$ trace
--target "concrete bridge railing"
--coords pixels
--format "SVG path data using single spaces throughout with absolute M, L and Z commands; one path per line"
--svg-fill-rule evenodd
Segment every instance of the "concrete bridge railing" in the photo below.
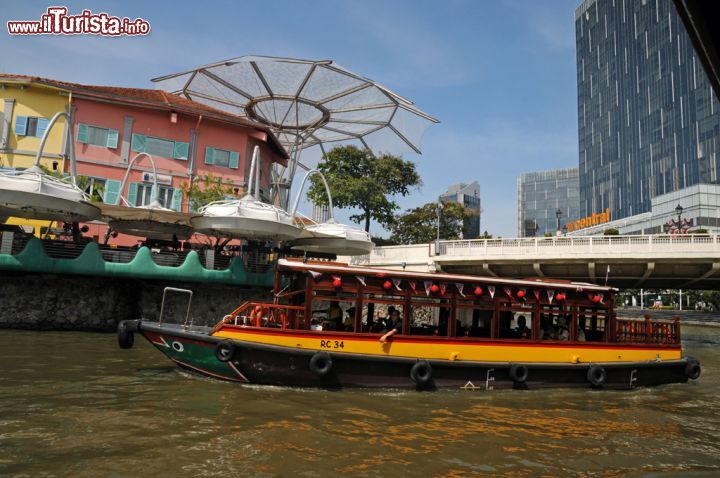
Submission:
M 720 236 L 710 235 L 643 235 L 641 236 L 607 236 L 493 239 L 443 241 L 439 243 L 439 256 L 469 256 L 478 257 L 519 256 L 540 258 L 544 257 L 600 255 L 610 254 L 620 256 L 626 254 L 631 256 L 640 255 L 687 253 L 698 253 L 703 254 L 720 252 Z

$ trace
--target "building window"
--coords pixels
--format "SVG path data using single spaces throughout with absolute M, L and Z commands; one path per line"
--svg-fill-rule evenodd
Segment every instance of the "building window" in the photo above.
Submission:
M 117 130 L 95 126 L 84 124 L 78 124 L 77 141 L 81 143 L 110 148 L 117 148 L 119 134 Z
M 19 136 L 28 136 L 41 138 L 45 132 L 50 121 L 41 117 L 17 116 L 15 122 L 15 134 Z
M 128 203 L 132 206 L 144 206 L 149 205 L 152 201 L 153 191 L 153 185 L 146 183 L 133 183 L 129 185 L 128 194 Z M 161 206 L 170 209 L 179 210 L 178 198 L 180 191 L 170 187 L 159 186 L 159 189 L 157 198 Z
M 145 152 L 151 155 L 182 160 L 187 160 L 189 152 L 189 143 L 136 134 L 132 135 L 131 149 L 138 152 Z
M 85 193 L 90 197 L 91 201 L 100 202 L 104 202 L 104 195 L 106 183 L 107 180 L 103 178 L 91 177 L 86 177 L 87 179 L 85 184 L 83 185 Z
M 236 151 L 231 151 L 213 148 L 214 147 L 206 147 L 205 164 L 228 168 L 238 169 L 239 164 L 239 153 Z

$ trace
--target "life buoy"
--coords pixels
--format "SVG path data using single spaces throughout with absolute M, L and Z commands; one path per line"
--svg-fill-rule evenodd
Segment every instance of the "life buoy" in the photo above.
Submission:
M 606 372 L 604 368 L 598 365 L 592 365 L 588 370 L 587 379 L 592 385 L 597 387 L 602 385 L 606 379 Z
M 686 365 L 685 369 L 685 373 L 688 378 L 692 380 L 696 380 L 701 375 L 701 369 L 699 361 L 695 359 L 689 359 Z
M 125 349 L 129 349 L 133 347 L 134 341 L 134 333 L 127 324 L 126 321 L 121 321 L 118 325 L 117 333 L 118 335 L 118 343 L 119 347 Z
M 520 364 L 512 364 L 509 371 L 510 378 L 516 383 L 522 384 L 526 382 L 528 378 L 529 374 L 529 370 L 527 366 Z
M 429 383 L 432 379 L 432 368 L 429 362 L 425 360 L 418 360 L 412 367 L 410 372 L 410 376 L 413 381 L 418 385 L 425 385 Z
M 229 340 L 223 340 L 216 345 L 215 350 L 215 355 L 218 360 L 222 362 L 227 362 L 231 361 L 234 357 L 236 353 L 236 347 L 234 343 Z
M 311 358 L 309 363 L 309 367 L 311 371 L 319 376 L 325 376 L 330 373 L 333 367 L 333 363 L 332 358 L 329 353 L 325 352 L 316 352 Z

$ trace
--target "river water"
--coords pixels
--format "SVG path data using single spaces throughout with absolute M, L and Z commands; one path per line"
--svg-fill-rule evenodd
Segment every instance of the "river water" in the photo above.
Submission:
M 704 371 L 698 382 L 620 392 L 583 390 L 448 392 L 429 393 L 363 390 L 334 392 L 240 385 L 210 380 L 178 370 L 139 336 L 133 350 L 118 350 L 114 335 L 0 330 L 0 476 L 157 476 L 300 476 L 313 477 L 336 476 L 529 476 L 720 476 L 720 328 L 683 327 L 686 351 L 700 360 Z

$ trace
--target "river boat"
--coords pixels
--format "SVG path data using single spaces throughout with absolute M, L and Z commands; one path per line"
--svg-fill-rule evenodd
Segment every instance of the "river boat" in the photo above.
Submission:
M 623 389 L 688 381 L 700 377 L 700 362 L 682 353 L 679 320 L 619 319 L 613 309 L 616 289 L 592 284 L 546 279 L 507 279 L 360 267 L 333 262 L 280 259 L 277 266 L 272 301 L 247 301 L 212 326 L 193 325 L 189 301 L 184 323 L 168 323 L 164 320 L 165 296 L 158 321 L 134 320 L 119 323 L 118 340 L 121 347 L 132 347 L 134 334 L 138 332 L 179 367 L 212 377 L 243 383 L 335 389 L 354 387 L 479 390 L 507 388 L 579 387 Z M 191 291 L 167 288 L 165 293 L 180 291 L 192 298 Z M 387 315 L 397 320 L 388 324 Z

